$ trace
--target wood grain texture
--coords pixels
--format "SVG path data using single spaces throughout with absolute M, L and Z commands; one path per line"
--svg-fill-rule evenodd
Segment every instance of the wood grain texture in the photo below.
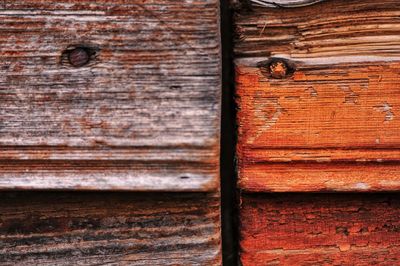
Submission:
M 238 147 L 240 186 L 244 189 L 261 191 L 380 190 L 399 190 L 400 182 L 397 166 L 400 158 L 400 138 L 398 132 L 400 121 L 397 116 L 400 110 L 400 25 L 397 20 L 400 10 L 397 1 L 340 1 L 322 1 L 324 2 L 297 8 L 280 9 L 263 7 L 236 11 L 236 30 L 235 53 L 239 135 Z M 271 62 L 285 62 L 291 71 L 282 79 L 274 78 L 269 67 Z
M 95 162 L 100 167 L 104 164 L 127 162 L 144 175 L 140 175 L 130 169 L 122 178 L 96 178 L 103 174 L 90 166 L 84 170 L 94 178 L 85 179 L 83 175 L 74 175 L 61 180 L 44 170 L 39 173 L 40 178 L 25 178 L 26 172 L 15 172 L 11 178 L 0 173 L 0 189 L 16 188 L 63 188 L 78 189 L 83 182 L 86 189 L 169 190 L 205 191 L 218 189 L 220 89 L 219 1 L 215 0 L 185 1 L 118 0 L 114 1 L 65 0 L 43 1 L 5 1 L 0 3 L 0 160 L 9 161 L 16 160 L 30 171 L 30 161 L 43 162 L 42 168 L 54 161 L 68 161 L 83 160 Z M 90 62 L 78 68 L 69 64 L 66 51 L 76 47 L 84 47 L 93 51 Z M 194 182 L 182 181 L 181 176 L 186 176 Z M 178 171 L 173 171 L 183 165 L 188 166 Z M 162 169 L 157 164 L 168 166 Z
M 236 6 L 243 5 L 245 5 L 249 7 L 253 6 L 260 7 L 267 7 L 272 8 L 270 7 L 281 8 L 289 8 L 302 7 L 315 4 L 326 0 L 270 0 L 272 1 L 266 0 L 231 0 L 231 3 Z
M 400 224 L 398 218 L 400 214 L 400 199 L 398 194 L 258 194 L 249 195 L 242 196 L 241 211 L 241 260 L 244 266 L 255 265 L 259 266 L 266 265 L 400 265 Z
M 156 194 L 106 193 L 18 192 L 2 192 L 0 196 L 0 265 L 221 265 L 220 250 L 220 237 L 219 196 L 215 194 L 195 193 L 185 193 L 184 195 L 160 193 Z

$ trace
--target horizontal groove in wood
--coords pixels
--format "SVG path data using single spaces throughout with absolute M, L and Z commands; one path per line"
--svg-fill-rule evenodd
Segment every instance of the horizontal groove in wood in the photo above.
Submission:
M 82 160 L 108 160 L 112 161 L 121 160 L 132 160 L 143 161 L 147 160 L 152 161 L 177 161 L 181 160 L 184 161 L 205 163 L 218 160 L 219 151 L 213 146 L 197 146 L 191 147 L 173 146 L 159 147 L 148 146 L 116 147 L 105 147 L 100 145 L 92 148 L 82 147 L 57 147 L 35 146 L 9 146 L 0 148 L 0 160 Z
M 250 148 L 242 151 L 239 155 L 243 158 L 242 163 L 250 163 L 289 162 L 329 162 L 331 163 L 342 162 L 396 162 L 400 161 L 400 149 L 396 148 L 362 149 L 364 148 L 351 147 L 347 149 L 337 148 L 296 148 L 272 148 L 267 147 L 263 148 Z
M 243 194 L 240 207 L 241 227 L 241 261 L 244 266 L 257 265 L 340 265 L 395 265 L 399 264 L 400 253 L 399 222 L 397 218 L 400 214 L 400 196 L 395 194 L 284 194 Z
M 138 265 L 221 265 L 220 238 L 219 196 L 217 194 L 193 193 L 178 194 L 174 193 L 106 193 L 24 192 L 1 192 L 0 200 L 0 265 L 92 265 L 115 264 Z
M 189 167 L 173 174 L 166 166 L 164 179 L 162 169 L 153 165 L 146 170 L 144 166 L 140 170 L 144 175 L 140 177 L 138 173 L 128 173 L 124 176 L 107 179 L 105 173 L 95 173 L 89 178 L 83 174 L 81 182 L 86 188 L 99 189 L 119 188 L 130 190 L 148 190 L 154 183 L 154 190 L 218 190 L 218 176 L 220 116 L 220 67 L 219 2 L 215 0 L 180 2 L 165 0 L 156 2 L 135 0 L 121 1 L 58 0 L 54 1 L 0 1 L 0 141 L 0 160 L 82 160 L 107 161 L 124 160 L 160 162 L 160 167 L 176 160 Z M 78 172 L 71 181 L 48 176 L 43 171 L 44 181 L 31 179 L 24 188 L 49 189 L 80 188 Z M 67 50 L 81 46 L 95 51 L 88 64 L 78 68 L 69 63 Z M 2 188 L 21 187 L 21 175 L 0 180 Z M 181 175 L 196 176 L 197 181 L 192 183 L 188 180 L 179 185 L 178 180 Z M 192 169 L 188 162 L 197 162 L 202 169 Z

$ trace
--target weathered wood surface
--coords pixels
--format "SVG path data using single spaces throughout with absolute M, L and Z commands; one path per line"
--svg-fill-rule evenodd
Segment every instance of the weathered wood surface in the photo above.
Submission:
M 250 9 L 239 9 L 236 13 L 236 36 L 235 45 L 239 136 L 238 147 L 240 185 L 243 189 L 262 191 L 378 190 L 400 190 L 399 170 L 396 165 L 400 158 L 400 121 L 397 116 L 400 110 L 400 26 L 398 18 L 400 9 L 397 1 L 390 0 L 378 1 L 340 1 L 321 2 L 299 8 L 271 8 L 254 6 Z
M 0 188 L 79 188 L 82 182 L 85 189 L 101 189 L 170 190 L 215 190 L 218 186 L 220 83 L 219 0 L 185 1 L 162 0 L 157 2 L 137 0 L 96 1 L 82 0 L 55 0 L 51 1 L 0 1 L 0 160 L 7 162 L 15 160 L 20 164 L 27 161 L 25 171 L 8 176 L 0 172 Z M 45 170 L 46 165 L 58 160 L 62 161 L 81 160 L 92 161 L 100 166 L 122 160 L 133 168 L 118 178 L 98 177 L 103 174 L 95 168 L 87 167 L 82 175 L 71 175 L 62 179 Z M 81 67 L 72 66 L 67 54 L 75 47 L 82 47 L 90 52 L 90 61 Z M 31 171 L 31 161 L 42 165 L 43 170 L 38 172 L 38 178 L 26 178 L 26 172 Z M 164 169 L 158 168 L 157 163 L 168 165 Z M 182 175 L 194 181 L 182 180 Z M 146 174 L 137 175 L 136 170 Z M 172 170 L 185 166 L 178 171 Z
M 400 200 L 399 195 L 393 194 L 281 194 L 254 194 L 252 195 L 243 195 L 241 207 L 241 260 L 244 266 L 254 265 L 258 266 L 263 265 L 400 265 L 400 223 L 398 218 L 400 214 Z
M 266 7 L 285 8 L 289 8 L 302 7 L 315 4 L 326 0 L 270 0 L 272 1 L 266 0 L 231 0 L 232 4 L 236 6 L 241 5 L 245 5 L 248 7 L 254 6 L 261 7 Z
M 219 199 L 218 195 L 201 193 L 171 194 L 160 193 L 156 194 L 101 193 L 23 192 L 2 192 L 0 196 L 0 265 L 221 265 L 220 254 L 220 237 Z

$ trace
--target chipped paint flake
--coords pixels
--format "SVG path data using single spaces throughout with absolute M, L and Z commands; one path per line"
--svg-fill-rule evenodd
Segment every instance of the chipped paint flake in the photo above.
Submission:
M 343 103 L 357 104 L 359 95 L 353 91 L 350 87 L 351 86 L 346 85 L 344 86 L 339 86 L 339 87 L 345 94 L 345 98 Z
M 377 106 L 375 106 L 375 110 L 376 110 L 385 114 L 384 121 L 384 122 L 388 122 L 393 120 L 395 116 L 392 110 L 394 108 L 387 102 L 383 102 L 383 103 Z
M 318 93 L 316 89 L 312 86 L 309 86 L 306 90 L 306 92 L 310 93 L 310 96 L 313 97 L 318 97 Z

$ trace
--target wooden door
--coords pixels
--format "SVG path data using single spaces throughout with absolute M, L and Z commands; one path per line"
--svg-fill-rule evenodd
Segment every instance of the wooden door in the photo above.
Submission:
M 219 4 L 217 0 L 187 1 L 116 0 L 110 1 L 68 0 L 28 1 L 5 1 L 0 2 L 0 190 L 0 265 L 220 265 L 219 172 L 220 76 Z
M 398 19 L 400 12 L 398 1 L 387 0 L 379 1 L 334 0 L 318 1 L 235 1 L 235 54 L 238 137 L 237 147 L 239 186 L 241 190 L 240 209 L 241 262 L 246 265 L 400 265 L 399 200 L 398 194 L 366 194 L 398 191 L 400 187 L 400 142 L 398 113 L 400 109 L 400 26 Z

